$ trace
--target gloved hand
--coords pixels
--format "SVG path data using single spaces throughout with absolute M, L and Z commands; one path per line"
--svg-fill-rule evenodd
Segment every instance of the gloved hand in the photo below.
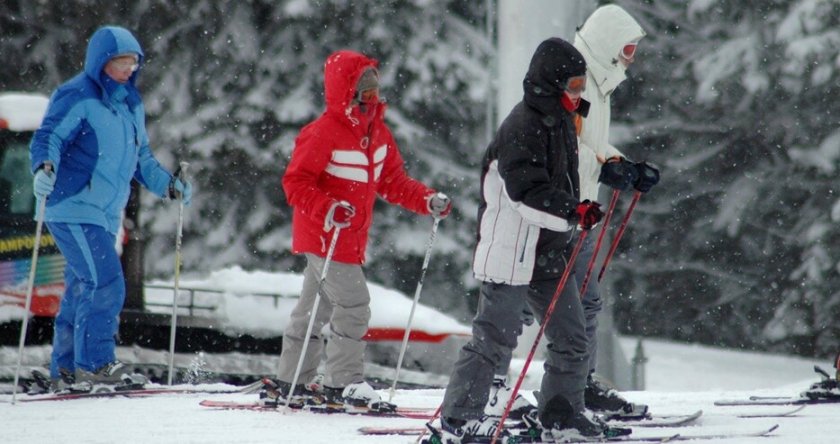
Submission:
M 427 202 L 427 208 L 434 218 L 439 219 L 445 219 L 450 213 L 452 205 L 450 198 L 446 195 L 444 193 L 438 192 L 439 193 L 431 194 L 426 198 Z
M 334 201 L 331 206 L 325 218 L 324 227 L 324 231 L 329 231 L 332 227 L 343 228 L 350 226 L 350 220 L 355 214 L 355 209 L 348 201 Z
M 183 203 L 186 207 L 190 206 L 192 194 L 192 187 L 190 183 L 180 178 L 174 177 L 170 183 L 170 187 L 169 194 L 171 199 L 182 199 Z
M 644 193 L 648 192 L 651 188 L 659 182 L 660 178 L 660 171 L 652 164 L 643 161 L 635 164 L 634 165 L 638 173 L 638 178 L 633 187 L 638 191 Z
M 579 219 L 579 223 L 584 230 L 589 230 L 603 218 L 604 214 L 600 209 L 600 204 L 596 202 L 591 202 L 588 200 L 584 200 L 577 205 L 576 212 Z
M 628 189 L 638 181 L 639 176 L 639 172 L 636 165 L 622 158 L 610 158 L 602 166 L 598 181 L 612 188 L 623 191 Z
M 33 188 L 33 192 L 37 199 L 41 200 L 48 196 L 53 191 L 57 176 L 52 170 L 51 164 L 45 164 L 37 170 L 34 176 Z

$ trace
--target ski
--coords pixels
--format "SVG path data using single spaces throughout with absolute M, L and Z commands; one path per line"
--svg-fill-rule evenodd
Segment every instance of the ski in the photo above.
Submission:
M 378 411 L 360 407 L 355 407 L 348 409 L 343 406 L 335 405 L 312 405 L 302 406 L 293 404 L 289 407 L 293 410 L 323 414 L 345 414 L 384 417 L 395 417 L 428 420 L 432 417 L 434 410 L 423 408 L 399 408 L 395 411 Z M 258 402 L 242 402 L 210 400 L 203 400 L 198 404 L 204 407 L 226 410 L 246 410 L 268 412 L 276 412 L 283 411 L 284 406 L 270 406 L 264 405 Z
M 677 427 L 687 425 L 694 422 L 700 418 L 703 414 L 703 410 L 699 410 L 693 413 L 684 415 L 653 415 L 643 419 L 638 419 L 626 420 L 619 418 L 608 418 L 608 422 L 612 424 L 619 425 L 623 427 L 647 427 L 651 428 L 666 427 Z
M 760 418 L 783 417 L 790 417 L 801 411 L 807 407 L 807 405 L 801 405 L 794 408 L 779 412 L 763 412 L 745 413 L 741 413 L 737 414 L 737 417 L 742 418 Z
M 90 392 L 74 392 L 29 395 L 18 399 L 21 402 L 61 401 L 94 398 L 123 397 L 134 398 L 148 397 L 157 395 L 178 394 L 242 394 L 251 393 L 256 385 L 262 386 L 260 382 L 241 387 L 230 386 L 231 388 L 220 387 L 216 384 L 211 384 L 204 386 L 199 385 L 195 386 L 186 385 L 178 386 L 157 386 L 141 388 L 132 388 L 120 389 L 96 387 Z
M 748 438 L 754 438 L 769 437 L 779 426 L 775 426 L 751 432 L 714 433 L 704 434 L 676 434 L 652 436 L 639 436 L 629 435 L 578 440 L 564 440 L 563 443 L 601 443 L 624 442 L 645 442 L 664 443 L 681 441 Z M 539 437 L 526 432 L 519 434 L 508 434 L 501 437 L 497 442 L 501 444 L 533 444 L 554 442 L 556 441 L 544 441 Z M 492 442 L 492 437 L 482 437 L 463 441 L 462 444 L 488 444 Z M 421 441 L 425 444 L 440 444 L 440 435 L 434 435 Z
M 699 419 L 703 413 L 702 409 L 688 415 L 673 415 L 653 416 L 646 419 L 636 420 L 608 421 L 614 425 L 618 425 L 622 427 L 635 427 L 654 428 L 677 427 L 687 425 Z M 414 436 L 422 434 L 429 430 L 425 427 L 362 427 L 357 430 L 364 435 L 393 435 Z M 509 427 L 509 429 L 518 429 L 519 427 L 516 423 Z
M 799 397 L 765 397 L 754 396 L 744 399 L 720 400 L 715 401 L 713 405 L 720 406 L 753 406 L 776 405 L 801 405 L 824 404 L 840 403 L 840 397 L 836 398 L 819 398 L 815 399 Z

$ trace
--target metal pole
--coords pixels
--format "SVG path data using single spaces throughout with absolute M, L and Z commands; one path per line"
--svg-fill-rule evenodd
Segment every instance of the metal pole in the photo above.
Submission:
M 181 262 L 181 250 L 183 226 L 183 219 L 184 209 L 183 196 L 178 196 L 179 200 L 179 214 L 176 238 L 175 263 L 174 284 L 169 349 L 168 382 L 169 386 L 173 385 L 174 367 L 175 343 L 177 320 L 177 300 L 179 293 L 179 285 Z M 186 178 L 186 171 L 189 165 L 187 162 L 180 162 L 180 166 L 178 170 L 175 174 L 176 178 Z
M 34 283 L 43 224 L 47 198 L 45 197 L 40 201 L 36 215 L 36 230 L 32 256 L 23 316 L 19 341 L 18 353 L 14 379 L 14 383 L 11 403 L 14 405 L 16 401 L 17 388 L 19 383 L 19 375 L 22 363 L 22 355 L 24 347 L 34 288 Z M 48 175 L 52 170 L 52 165 L 49 163 L 44 163 L 44 170 Z
M 417 307 L 425 276 L 430 260 L 432 248 L 436 238 L 436 234 L 440 219 L 435 217 L 429 241 L 421 271 L 420 278 L 414 296 L 413 302 L 405 330 L 404 336 L 395 372 L 394 380 L 389 392 L 389 403 L 394 395 L 404 357 L 406 351 L 416 307 Z
M 315 297 L 301 351 L 297 365 L 286 401 L 284 412 L 288 410 L 302 367 L 312 332 L 316 315 L 320 301 L 320 292 L 327 277 L 328 269 L 334 253 L 339 236 L 341 228 L 336 226 L 332 237 L 316 292 Z

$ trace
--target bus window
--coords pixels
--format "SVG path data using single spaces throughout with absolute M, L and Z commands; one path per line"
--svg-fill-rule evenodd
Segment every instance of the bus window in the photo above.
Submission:
M 32 186 L 32 177 L 29 166 L 29 147 L 25 142 L 13 141 L 7 145 L 5 150 L 0 151 L 0 214 L 14 216 L 34 215 L 34 201 Z

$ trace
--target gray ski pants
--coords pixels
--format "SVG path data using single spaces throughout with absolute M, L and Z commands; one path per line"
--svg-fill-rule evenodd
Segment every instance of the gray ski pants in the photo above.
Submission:
M 478 312 L 473 321 L 473 337 L 461 350 L 445 393 L 442 409 L 442 418 L 475 419 L 481 417 L 488 398 L 494 374 L 501 360 L 508 357 L 522 331 L 521 315 L 526 302 L 541 323 L 559 281 L 532 282 L 530 286 L 515 286 L 485 282 L 481 285 Z M 542 411 L 546 402 L 556 396 L 561 396 L 567 400 L 575 411 L 583 411 L 583 394 L 588 368 L 588 356 L 584 314 L 574 277 L 570 276 L 569 281 L 560 295 L 554 311 L 545 328 L 544 333 L 548 346 L 538 406 Z
M 360 265 L 349 264 L 332 261 L 322 288 L 320 301 L 298 382 L 305 383 L 315 377 L 324 350 L 323 327 L 329 322 L 330 336 L 326 345 L 325 386 L 338 388 L 364 380 L 363 366 L 366 343 L 361 339 L 367 331 L 370 317 L 370 296 L 363 271 Z M 304 280 L 300 299 L 291 314 L 290 320 L 284 332 L 278 375 L 278 379 L 291 384 L 298 363 L 325 259 L 312 254 L 306 253 L 307 265 L 304 271 Z
M 597 276 L 600 269 L 597 262 L 593 268 L 586 291 L 582 298 L 582 302 L 586 324 L 586 333 L 588 340 L 589 368 L 590 373 L 595 371 L 597 362 L 597 353 L 598 345 L 597 341 L 598 315 L 601 311 L 603 306 L 600 296 L 600 288 Z M 597 233 L 593 231 L 586 237 L 573 267 L 573 272 L 576 279 L 578 291 L 583 282 L 589 262 L 594 252 L 594 248 L 597 241 Z M 503 356 L 496 371 L 496 375 L 508 375 L 513 349 L 517 347 L 515 345 Z M 529 306 L 525 305 L 522 316 L 523 323 L 530 326 L 533 321 L 534 317 Z

